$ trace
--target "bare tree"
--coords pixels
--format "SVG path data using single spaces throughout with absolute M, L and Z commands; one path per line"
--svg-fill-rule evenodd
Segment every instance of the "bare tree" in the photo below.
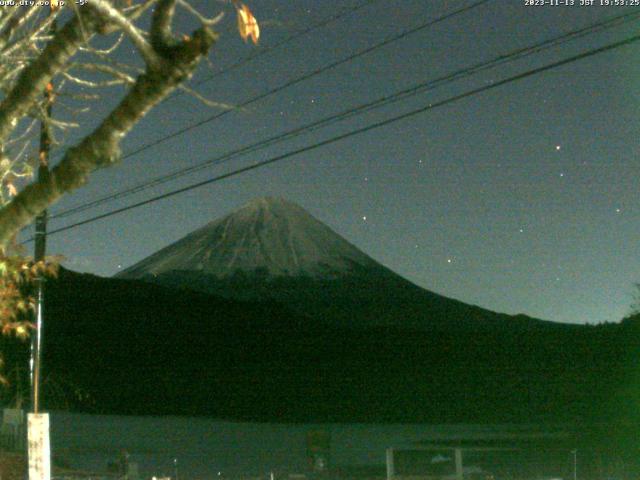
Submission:
M 178 87 L 195 94 L 184 85 L 218 39 L 213 27 L 222 20 L 222 13 L 208 19 L 185 0 L 140 0 L 136 5 L 129 0 L 89 0 L 81 3 L 71 0 L 25 1 L 15 0 L 15 6 L 1 6 L 0 14 L 0 327 L 24 334 L 24 322 L 19 322 L 20 314 L 33 308 L 31 300 L 20 295 L 21 285 L 47 269 L 46 265 L 31 265 L 10 252 L 12 243 L 19 231 L 32 222 L 37 215 L 66 194 L 84 184 L 94 170 L 112 165 L 120 160 L 122 140 L 149 111 Z M 65 145 L 65 134 L 78 125 L 77 115 L 88 110 L 100 91 L 115 86 L 124 89 L 121 99 L 99 122 L 96 128 L 78 141 Z M 64 154 L 48 174 L 34 181 L 31 174 L 40 160 L 32 154 L 39 122 L 45 122 L 50 138 Z M 235 0 L 222 0 L 221 5 L 230 4 L 236 9 L 239 32 L 243 39 L 257 42 L 259 35 L 258 25 L 249 9 Z M 175 11 L 182 7 L 197 23 L 195 30 L 188 33 L 175 31 Z M 135 50 L 135 59 L 125 63 L 118 62 L 114 53 L 124 45 Z M 51 117 L 46 112 L 55 100 L 57 116 Z M 151 25 L 146 32 L 142 24 Z

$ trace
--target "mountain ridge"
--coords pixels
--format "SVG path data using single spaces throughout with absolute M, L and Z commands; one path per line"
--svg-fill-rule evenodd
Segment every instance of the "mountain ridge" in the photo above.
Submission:
M 497 321 L 528 325 L 553 323 L 523 315 L 513 316 L 494 312 L 437 294 L 416 285 L 376 261 L 297 205 L 281 198 L 267 197 L 253 200 L 231 213 L 211 222 L 117 274 L 116 278 L 134 278 L 174 288 L 185 288 L 237 300 L 260 301 L 275 301 L 288 306 L 298 313 L 343 327 L 360 328 L 375 326 L 407 328 L 456 328 L 456 324 L 470 322 L 483 323 Z

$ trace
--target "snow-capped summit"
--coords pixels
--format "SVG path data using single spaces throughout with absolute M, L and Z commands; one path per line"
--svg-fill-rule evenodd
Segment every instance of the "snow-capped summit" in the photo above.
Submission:
M 281 198 L 266 197 L 253 200 L 234 212 L 220 219 L 215 220 L 118 274 L 122 278 L 139 278 L 150 275 L 156 276 L 175 271 L 198 272 L 220 278 L 225 278 L 241 273 L 257 273 L 271 277 L 288 276 L 333 277 L 348 273 L 355 269 L 382 268 L 379 264 L 296 204 Z

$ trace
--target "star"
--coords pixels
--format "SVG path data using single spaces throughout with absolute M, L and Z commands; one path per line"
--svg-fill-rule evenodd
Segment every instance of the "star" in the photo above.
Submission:
M 448 258 L 447 261 L 447 263 L 452 263 L 452 259 L 450 258 Z
M 556 145 L 556 151 L 559 151 L 561 149 L 561 145 Z
M 362 216 L 362 220 L 365 221 L 367 221 L 367 216 Z
M 565 174 L 562 172 L 558 175 L 561 177 L 564 177 Z

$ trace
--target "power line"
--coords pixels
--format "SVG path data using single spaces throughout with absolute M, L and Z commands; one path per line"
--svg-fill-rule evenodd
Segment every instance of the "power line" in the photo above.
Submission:
M 479 1 L 448 13 L 392 36 L 378 43 L 333 62 L 287 82 L 273 89 L 258 95 L 247 100 L 236 106 L 236 108 L 243 108 L 306 80 L 338 66 L 347 63 L 378 49 L 395 42 L 429 27 L 446 20 L 462 14 L 485 4 L 493 0 L 479 0 Z M 220 118 L 233 110 L 225 110 L 202 120 L 175 131 L 169 134 L 147 143 L 135 149 L 124 154 L 120 159 L 123 160 L 134 156 L 150 148 L 195 129 L 205 124 Z
M 55 234 L 149 204 L 154 203 L 160 200 L 207 185 L 253 170 L 257 169 L 318 148 L 379 128 L 458 101 L 502 86 L 602 53 L 631 44 L 640 40 L 640 34 L 623 40 L 594 49 L 521 73 L 482 87 L 476 88 L 448 98 L 372 124 L 299 148 L 257 163 L 175 190 L 142 201 L 53 230 L 48 235 Z M 25 243 L 34 240 L 30 237 Z
M 308 27 L 287 37 L 279 42 L 259 50 L 255 53 L 244 58 L 217 72 L 212 74 L 205 78 L 193 83 L 193 87 L 197 87 L 246 64 L 261 56 L 266 54 L 274 50 L 316 30 L 326 26 L 344 17 L 376 2 L 380 0 L 366 0 L 352 7 L 344 9 L 336 14 L 331 15 Z M 161 100 L 160 104 L 164 103 L 187 93 L 183 90 L 179 90 L 172 95 Z M 140 152 L 129 152 L 124 155 L 123 160 Z
M 215 73 L 199 81 L 194 83 L 196 87 L 208 82 L 221 75 L 234 70 L 246 64 L 263 55 L 291 42 L 296 39 L 312 32 L 338 20 L 367 6 L 380 0 L 366 0 L 359 4 L 330 16 L 306 28 L 287 37 L 281 41 L 257 51 L 255 54 L 250 55 Z M 164 102 L 185 93 L 180 90 L 170 97 L 165 99 Z
M 237 109 L 243 108 L 286 89 L 323 73 L 329 70 L 351 61 L 427 28 L 446 20 L 467 12 L 493 0 L 480 0 L 472 4 L 453 11 L 415 27 L 392 36 L 380 42 L 341 59 L 316 69 L 299 77 L 292 79 L 273 89 L 251 98 L 243 102 L 236 106 Z M 130 158 L 146 150 L 215 120 L 235 110 L 225 110 L 207 118 L 175 131 L 156 140 L 147 143 L 123 155 L 122 159 Z
M 213 158 L 194 166 L 183 168 L 148 181 L 143 182 L 135 186 L 68 209 L 56 214 L 51 218 L 61 218 L 84 211 L 102 204 L 116 200 L 174 180 L 183 176 L 258 150 L 338 122 L 381 106 L 396 102 L 455 81 L 510 62 L 524 58 L 528 56 L 584 36 L 634 20 L 640 17 L 640 11 L 616 16 L 526 47 L 515 50 L 506 54 L 499 55 L 490 60 L 473 65 L 436 79 L 423 82 L 390 95 L 385 96 L 357 107 L 348 109 L 283 133 L 271 137 Z

